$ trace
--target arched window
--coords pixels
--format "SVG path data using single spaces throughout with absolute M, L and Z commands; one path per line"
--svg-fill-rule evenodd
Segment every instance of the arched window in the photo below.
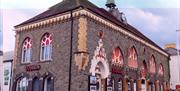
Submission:
M 123 91 L 122 80 L 123 79 L 119 79 L 118 84 L 118 91 Z
M 156 70 L 156 65 L 155 67 L 156 63 L 155 65 L 155 60 L 154 56 L 152 56 L 149 62 L 150 62 L 150 73 L 151 73 L 155 74 Z
M 163 76 L 164 72 L 164 69 L 162 64 L 160 64 L 159 67 L 158 74 L 162 76 Z
M 23 43 L 22 50 L 22 59 L 21 63 L 27 63 L 31 61 L 31 56 L 32 52 L 31 54 L 32 46 L 32 41 L 29 37 L 25 39 Z
M 53 91 L 53 81 L 52 77 L 46 77 L 44 81 L 44 91 Z
M 128 66 L 134 68 L 138 68 L 137 58 L 137 54 L 135 48 L 133 47 L 131 47 L 129 51 L 129 53 L 128 60 L 129 58 L 128 62 Z
M 28 79 L 25 77 L 17 81 L 16 91 L 28 91 Z
M 118 47 L 114 49 L 112 56 L 112 64 L 124 65 L 123 64 L 123 59 L 122 54 L 119 47 Z
M 143 64 L 141 68 L 141 76 L 145 78 L 145 77 L 147 73 L 147 66 L 145 61 L 143 61 Z
M 33 79 L 33 91 L 40 91 L 40 81 L 37 77 Z
M 51 60 L 52 52 L 52 35 L 48 33 L 47 33 L 42 37 L 41 44 L 41 60 L 43 61 L 47 60 Z

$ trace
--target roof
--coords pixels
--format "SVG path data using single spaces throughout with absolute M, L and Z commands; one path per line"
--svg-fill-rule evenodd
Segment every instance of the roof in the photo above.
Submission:
M 167 52 L 172 56 L 173 56 L 177 55 L 177 51 L 178 51 L 176 48 L 166 48 L 165 51 Z M 179 49 L 179 54 L 180 54 L 180 50 Z
M 81 7 L 84 8 L 85 8 L 93 12 L 106 19 L 107 19 L 112 22 L 119 26 L 120 26 L 126 30 L 127 31 L 139 37 L 149 43 L 153 45 L 162 51 L 168 54 L 166 51 L 165 51 L 155 43 L 145 36 L 135 28 L 132 26 L 128 24 L 124 24 L 124 23 L 120 21 L 110 13 L 104 9 L 102 8 L 100 8 L 95 5 L 87 0 L 63 0 L 63 1 L 51 7 L 46 11 L 26 21 L 16 26 L 14 27 L 16 27 L 30 23 L 34 22 L 38 20 L 40 20 L 51 17 L 55 15 L 61 14 L 62 13 L 67 12 L 71 10 L 74 10 Z

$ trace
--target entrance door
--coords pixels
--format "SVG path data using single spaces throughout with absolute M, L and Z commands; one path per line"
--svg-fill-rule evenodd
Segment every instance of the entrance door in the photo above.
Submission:
M 103 70 L 103 67 L 101 63 L 98 63 L 98 64 L 95 69 L 96 74 L 95 72 L 95 74 L 97 79 L 97 91 L 105 91 L 106 89 L 106 79 L 103 79 L 102 77 L 104 68 Z

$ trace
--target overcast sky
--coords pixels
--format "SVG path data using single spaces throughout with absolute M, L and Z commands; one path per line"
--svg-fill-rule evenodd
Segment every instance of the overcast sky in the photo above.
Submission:
M 149 38 L 156 43 L 161 47 L 168 43 L 176 43 L 177 38 L 176 37 L 176 30 L 180 28 L 180 0 L 116 0 L 116 4 L 120 11 L 123 11 L 127 17 L 128 23 L 132 25 Z M 14 49 L 15 41 L 13 29 L 15 29 L 12 27 L 38 14 L 46 10 L 51 6 L 61 1 L 62 0 L 1 0 L 0 3 L 0 8 L 1 12 L 0 15 L 1 17 L 0 30 L 3 30 L 3 48 L 4 51 L 9 51 Z M 105 8 L 105 6 L 106 0 L 88 0 L 91 1 L 98 6 L 101 7 Z M 2 46 L 2 38 L 1 38 L 0 39 L 0 49 Z

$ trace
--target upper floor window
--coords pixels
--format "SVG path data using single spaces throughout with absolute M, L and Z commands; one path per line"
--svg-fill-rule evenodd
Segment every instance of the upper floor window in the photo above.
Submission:
M 128 62 L 128 66 L 134 68 L 138 68 L 137 58 L 137 54 L 135 48 L 133 47 L 132 46 L 129 50 Z
M 31 56 L 32 52 L 31 54 L 32 46 L 32 41 L 29 37 L 25 39 L 23 43 L 22 50 L 22 61 L 20 62 L 24 63 L 27 63 L 31 61 Z
M 114 49 L 112 56 L 112 64 L 124 65 L 123 64 L 123 59 L 122 54 L 119 47 L 118 47 Z
M 149 62 L 150 62 L 150 73 L 153 73 L 153 75 L 156 71 L 155 63 L 155 59 L 154 56 L 152 56 Z
M 158 74 L 162 76 L 164 73 L 163 65 L 161 63 L 159 66 Z
M 52 35 L 48 33 L 47 33 L 42 37 L 41 44 L 41 59 L 42 61 L 47 60 L 51 60 L 52 52 Z
M 16 91 L 28 91 L 28 79 L 25 77 L 17 81 Z

